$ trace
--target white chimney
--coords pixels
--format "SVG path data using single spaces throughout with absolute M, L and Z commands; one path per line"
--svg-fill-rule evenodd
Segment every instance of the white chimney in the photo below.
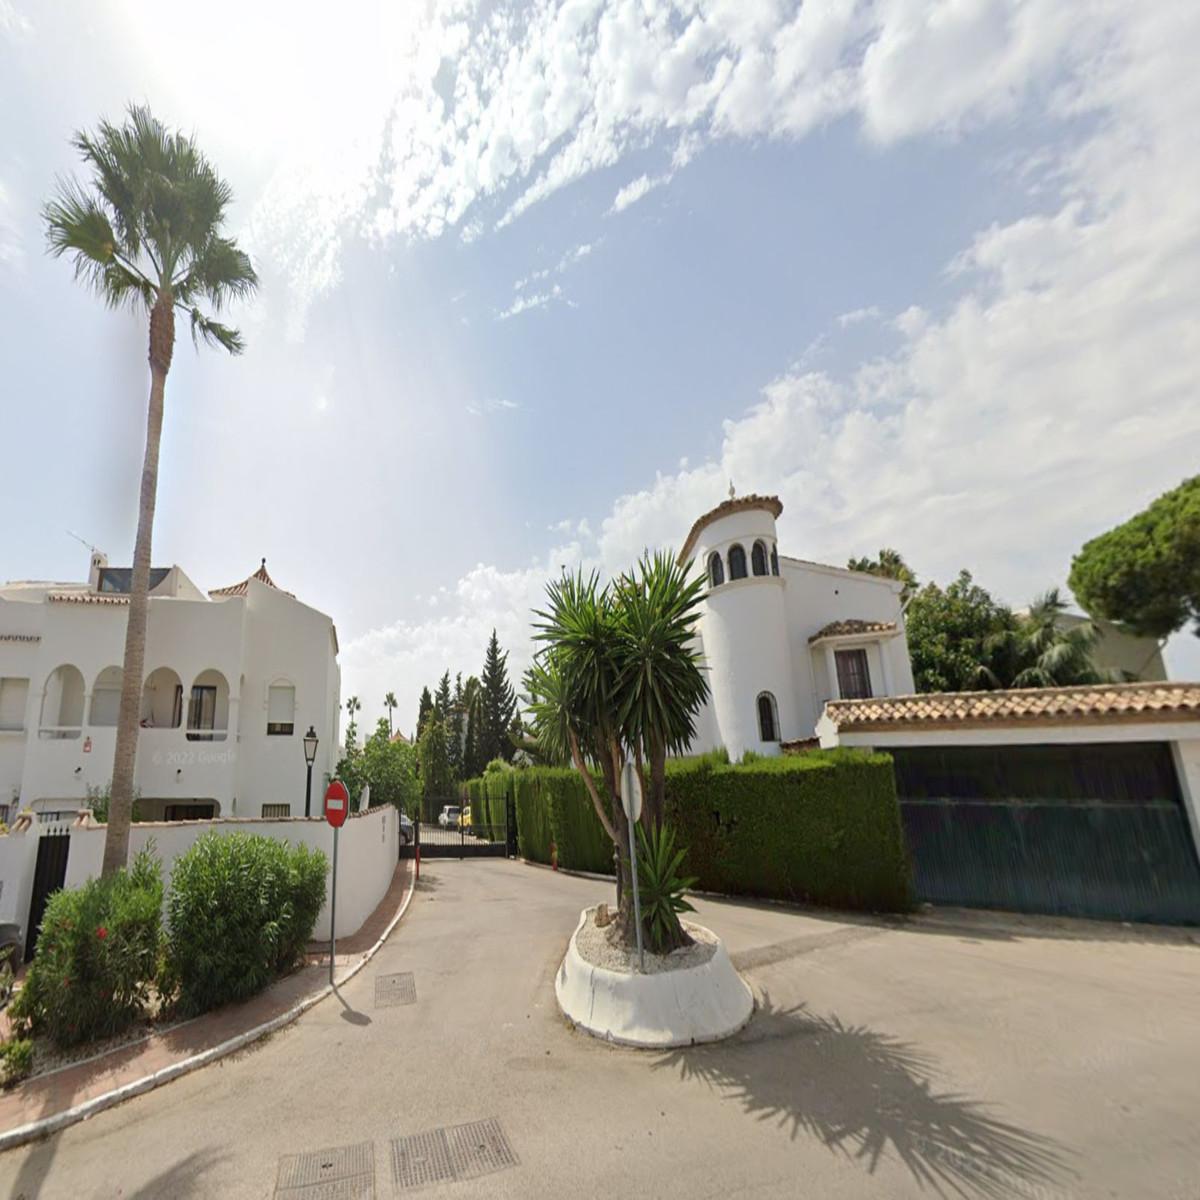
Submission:
M 99 589 L 100 571 L 109 564 L 106 554 L 101 551 L 93 549 L 90 562 L 89 581 L 89 590 L 96 593 Z

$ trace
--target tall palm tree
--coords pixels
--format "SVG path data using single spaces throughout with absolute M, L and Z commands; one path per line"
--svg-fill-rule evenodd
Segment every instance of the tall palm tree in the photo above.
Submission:
M 851 558 L 847 564 L 848 569 L 863 572 L 894 579 L 903 584 L 902 599 L 907 600 L 916 589 L 918 584 L 917 577 L 899 552 L 891 548 L 882 548 L 875 560 L 868 557 Z
M 165 384 L 174 349 L 176 308 L 188 316 L 194 341 L 220 346 L 233 355 L 244 349 L 241 334 L 200 311 L 203 300 L 217 313 L 230 301 L 248 296 L 258 284 L 249 256 L 220 232 L 233 192 L 189 137 L 168 131 L 145 107 L 133 106 L 122 127 L 103 121 L 95 134 L 79 131 L 71 142 L 91 172 L 86 185 L 72 179 L 60 181 L 57 195 L 43 210 L 50 254 L 71 256 L 77 278 L 93 289 L 109 308 L 130 307 L 148 313 L 150 385 L 146 438 L 128 610 L 121 694 L 102 875 L 109 876 L 127 862 L 144 661 L 152 541 Z
M 388 712 L 388 719 L 389 737 L 391 737 L 393 732 L 393 710 L 398 707 L 398 702 L 393 691 L 388 691 L 384 702 Z

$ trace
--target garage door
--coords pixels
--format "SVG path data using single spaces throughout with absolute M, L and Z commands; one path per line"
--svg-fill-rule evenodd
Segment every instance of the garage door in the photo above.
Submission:
M 928 902 L 1124 920 L 1200 924 L 1200 865 L 1169 748 L 1166 743 L 894 749 L 898 795 L 919 898 Z

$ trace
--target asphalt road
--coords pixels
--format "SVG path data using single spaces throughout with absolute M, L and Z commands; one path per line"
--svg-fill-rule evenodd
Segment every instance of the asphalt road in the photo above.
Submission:
M 904 927 L 732 902 L 699 900 L 699 919 L 719 933 L 759 996 L 760 1010 L 746 1030 L 730 1043 L 666 1054 L 613 1049 L 569 1028 L 556 1009 L 552 980 L 581 906 L 610 897 L 610 886 L 499 860 L 427 862 L 412 908 L 386 947 L 342 992 L 263 1044 L 0 1159 L 0 1194 L 11 1197 L 272 1197 L 281 1157 L 363 1143 L 379 1200 L 394 1196 L 391 1139 L 497 1118 L 516 1162 L 489 1174 L 430 1186 L 414 1194 L 434 1198 L 529 1197 L 916 1197 L 920 1196 L 1192 1198 L 1200 1194 L 1200 1150 L 1194 1120 L 1200 1109 L 1200 946 L 1111 928 L 1032 922 L 1017 927 L 975 918 Z M 416 1003 L 376 1006 L 376 978 L 412 972 Z M 370 1194 L 347 1187 L 286 1197 Z

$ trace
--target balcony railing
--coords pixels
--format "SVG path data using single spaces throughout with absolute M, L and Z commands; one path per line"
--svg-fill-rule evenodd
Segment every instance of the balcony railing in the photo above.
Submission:
M 38 727 L 39 737 L 43 740 L 57 740 L 78 739 L 82 732 L 82 726 L 43 726 Z

